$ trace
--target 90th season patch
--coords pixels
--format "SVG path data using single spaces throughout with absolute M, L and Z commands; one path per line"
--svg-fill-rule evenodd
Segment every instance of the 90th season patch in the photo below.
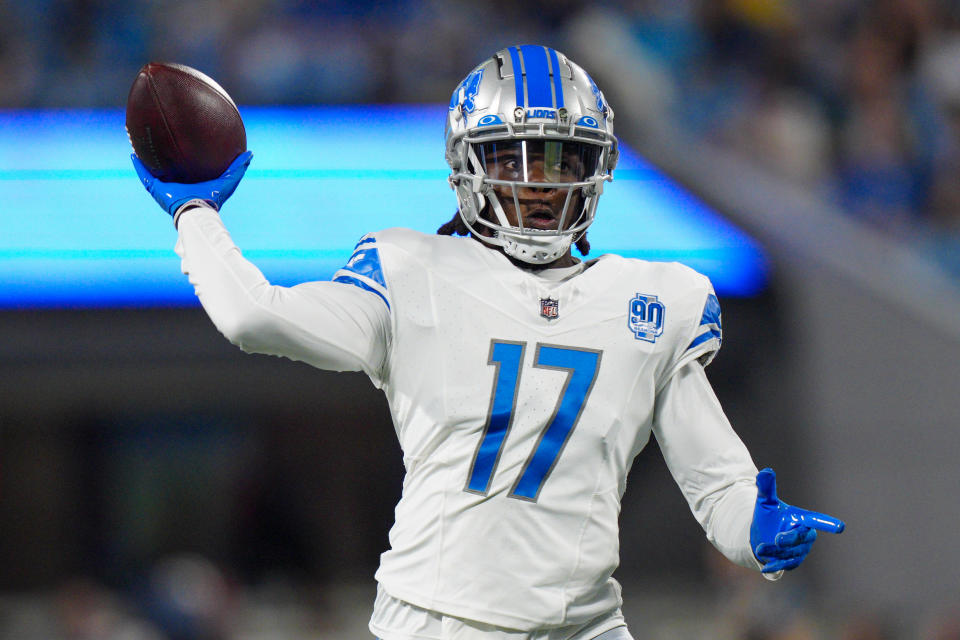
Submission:
M 628 302 L 628 327 L 636 339 L 654 343 L 663 332 L 665 312 L 665 307 L 655 295 L 647 295 L 638 293 Z

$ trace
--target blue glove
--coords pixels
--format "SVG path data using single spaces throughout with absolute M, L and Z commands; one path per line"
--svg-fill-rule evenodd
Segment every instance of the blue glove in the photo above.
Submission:
M 143 185 L 160 206 L 173 217 L 178 208 L 190 200 L 199 199 L 213 203 L 217 209 L 232 195 L 243 176 L 252 159 L 252 152 L 247 151 L 238 155 L 221 176 L 210 181 L 195 183 L 165 183 L 154 177 L 134 153 L 131 156 L 135 169 Z
M 755 556 L 764 564 L 761 572 L 768 573 L 793 569 L 800 565 L 810 551 L 813 543 L 817 537 L 817 530 L 838 534 L 844 530 L 845 522 L 825 514 L 809 511 L 789 505 L 778 499 L 776 492 L 776 478 L 773 469 L 766 468 L 758 473 L 756 480 L 758 494 L 753 519 L 750 530 L 750 543 Z

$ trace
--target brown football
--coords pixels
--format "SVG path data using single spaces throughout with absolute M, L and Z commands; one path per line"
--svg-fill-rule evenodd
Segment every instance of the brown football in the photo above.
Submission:
M 238 155 L 246 150 L 245 129 L 237 107 L 226 91 L 213 80 L 196 69 L 180 64 L 151 62 L 141 68 L 129 92 L 126 111 L 126 129 L 135 154 L 153 175 L 164 182 L 195 183 L 217 178 Z

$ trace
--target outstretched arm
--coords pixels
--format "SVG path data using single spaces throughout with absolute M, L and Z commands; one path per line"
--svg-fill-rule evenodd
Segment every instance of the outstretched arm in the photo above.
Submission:
M 831 516 L 794 507 L 777 499 L 774 471 L 766 469 L 758 473 L 745 446 L 733 430 L 724 414 L 701 365 L 695 361 L 686 365 L 671 378 L 659 395 L 654 430 L 669 469 L 711 542 L 732 561 L 745 567 L 759 569 L 773 579 L 782 571 L 796 568 L 808 554 L 819 530 L 838 534 L 844 530 L 844 523 Z
M 756 495 L 754 480 L 757 470 L 746 448 L 729 423 L 700 363 L 694 359 L 674 374 L 658 395 L 654 426 L 654 432 L 669 470 L 683 493 L 694 516 L 704 529 L 709 541 L 730 560 L 744 567 L 759 569 L 760 565 L 754 557 L 749 542 L 749 532 Z

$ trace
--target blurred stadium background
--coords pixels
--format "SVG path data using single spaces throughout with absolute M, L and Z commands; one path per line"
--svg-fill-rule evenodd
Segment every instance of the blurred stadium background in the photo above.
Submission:
M 472 66 L 500 47 L 526 42 L 553 45 L 590 70 L 616 110 L 618 133 L 627 144 L 751 236 L 764 253 L 766 286 L 747 295 L 722 295 L 726 340 L 709 372 L 730 417 L 760 466 L 777 468 L 784 499 L 845 518 L 848 532 L 822 542 L 801 570 L 772 585 L 731 567 L 707 545 L 652 443 L 635 464 L 622 515 L 624 610 L 638 638 L 944 639 L 960 637 L 960 499 L 960 250 L 960 3 L 948 0 L 642 0 L 610 3 L 546 2 L 203 0 L 195 2 L 30 0 L 0 3 L 0 161 L 3 270 L 13 274 L 34 237 L 65 235 L 32 215 L 59 186 L 48 176 L 40 191 L 8 164 L 32 152 L 30 134 L 12 143 L 26 117 L 120 109 L 139 66 L 152 59 L 183 62 L 216 77 L 242 107 L 376 104 L 441 105 Z M 197 306 L 76 303 L 56 308 L 8 298 L 0 315 L 0 637 L 22 639 L 158 639 L 363 638 L 373 595 L 372 575 L 385 541 L 403 473 L 384 400 L 360 374 L 330 374 L 288 361 L 242 354 L 222 338 Z M 174 231 L 145 194 L 100 202 L 88 186 L 60 203 L 65 227 L 77 228 L 99 213 L 135 217 L 172 252 Z M 280 224 L 291 197 L 332 226 L 344 213 L 281 191 L 250 228 Z M 83 138 L 62 140 L 73 170 L 83 166 Z M 405 224 L 385 203 L 380 227 Z M 361 182 L 337 198 L 370 199 Z M 453 212 L 451 205 L 430 215 L 439 225 Z M 442 163 L 441 120 L 432 139 Z M 109 168 L 103 180 L 136 180 Z M 312 150 L 328 159 L 334 148 Z

